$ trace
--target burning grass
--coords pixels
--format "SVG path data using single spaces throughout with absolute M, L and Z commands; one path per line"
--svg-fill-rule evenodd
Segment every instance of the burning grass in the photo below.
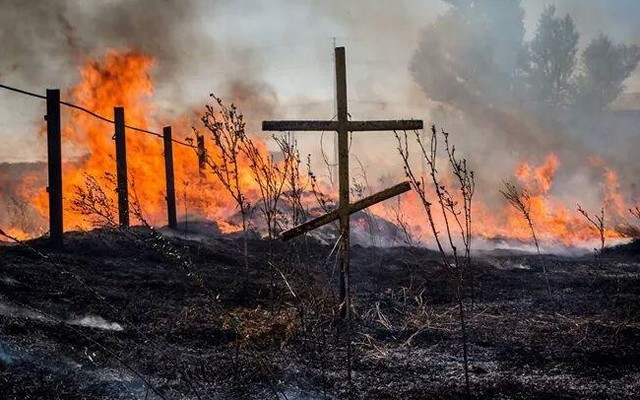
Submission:
M 240 109 L 216 101 L 204 109 L 170 120 L 156 114 L 151 75 L 154 59 L 138 51 L 109 51 L 105 56 L 85 62 L 80 68 L 81 81 L 66 94 L 67 99 L 99 114 L 110 116 L 115 105 L 125 107 L 127 124 L 149 129 L 161 123 L 172 125 L 176 140 L 192 140 L 192 125 L 205 142 L 208 168 L 202 170 L 193 148 L 175 145 L 174 152 L 179 219 L 185 221 L 196 218 L 216 221 L 226 233 L 251 228 L 250 216 L 264 221 L 264 235 L 274 236 L 282 229 L 283 219 L 300 222 L 318 200 L 330 205 L 336 197 L 331 184 L 315 174 L 300 173 L 300 154 L 291 141 L 286 143 L 278 139 L 280 152 L 268 153 L 269 144 L 247 129 Z M 76 109 L 63 115 L 64 181 L 65 230 L 90 229 L 97 224 L 108 225 L 115 213 L 116 195 L 111 176 L 115 168 L 111 126 Z M 531 195 L 531 217 L 538 222 L 537 233 L 541 242 L 588 246 L 594 236 L 591 224 L 573 209 L 573 205 L 586 200 L 574 197 L 567 202 L 559 200 L 556 177 L 562 168 L 562 159 L 555 153 L 539 161 L 522 159 L 510 178 Z M 4 174 L 0 166 L 0 179 L 3 189 L 0 195 L 0 225 L 13 236 L 21 238 L 35 237 L 46 232 L 47 196 L 43 182 L 43 169 L 20 174 L 17 182 L 11 173 Z M 134 131 L 127 131 L 129 175 L 136 184 L 136 191 L 148 222 L 155 227 L 163 226 L 166 218 L 164 181 L 156 178 L 163 169 L 162 140 Z M 473 236 L 487 239 L 502 238 L 526 241 L 529 237 L 528 226 L 506 202 L 496 202 L 497 187 L 480 187 L 476 190 Z M 594 182 L 593 186 L 607 210 L 608 227 L 605 232 L 606 239 L 618 239 L 632 231 L 628 227 L 629 209 L 634 210 L 628 201 L 615 171 L 597 157 L 589 157 L 587 164 L 593 175 L 600 174 L 600 184 Z M 421 208 L 419 196 L 407 195 L 401 203 L 379 205 L 368 211 L 379 218 L 402 215 L 413 215 Z M 423 225 L 408 223 L 403 228 L 414 242 L 431 243 L 433 236 Z M 102 188 L 103 199 L 85 197 L 93 194 L 88 185 Z M 88 201 L 91 206 L 99 207 L 92 217 L 86 215 L 87 206 L 77 207 Z M 234 137 L 242 138 L 235 148 L 224 148 Z M 233 217 L 239 209 L 244 218 L 236 222 Z M 445 221 L 435 218 L 439 229 L 444 229 Z M 305 194 L 305 189 L 320 194 L 322 198 Z M 485 181 L 485 171 L 478 170 L 478 179 Z M 283 212 L 283 208 L 292 208 L 296 214 Z

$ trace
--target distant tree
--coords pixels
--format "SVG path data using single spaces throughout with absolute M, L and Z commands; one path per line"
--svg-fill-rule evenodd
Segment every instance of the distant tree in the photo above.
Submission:
M 436 101 L 447 102 L 461 109 L 467 108 L 470 102 L 482 100 L 483 103 L 510 98 L 518 67 L 518 61 L 524 47 L 524 11 L 519 0 L 445 0 L 452 7 L 421 33 L 419 46 L 414 55 L 410 69 L 415 80 L 421 86 L 428 97 Z
M 600 34 L 591 41 L 582 54 L 582 71 L 578 79 L 578 91 L 577 100 L 578 106 L 582 107 L 588 111 L 601 110 L 617 98 L 624 88 L 623 82 L 627 79 L 636 68 L 640 59 L 640 47 L 634 45 L 614 44 L 606 34 Z
M 556 16 L 556 6 L 547 6 L 539 18 L 538 25 L 535 35 L 529 46 L 529 59 L 530 63 L 529 86 L 534 99 L 539 102 L 551 106 L 560 106 L 569 104 L 573 96 L 572 78 L 576 66 L 579 36 L 572 18 L 567 14 L 563 17 Z

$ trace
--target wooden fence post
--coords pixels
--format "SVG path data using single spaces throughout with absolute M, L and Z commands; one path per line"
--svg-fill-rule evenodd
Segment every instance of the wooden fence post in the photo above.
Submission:
M 48 185 L 47 190 L 49 198 L 49 216 L 50 238 L 51 245 L 55 248 L 63 248 L 63 224 L 62 183 L 61 129 L 60 104 L 60 93 L 59 89 L 47 89 L 46 94 L 46 108 L 47 134 L 48 174 Z
M 124 107 L 114 107 L 115 136 L 116 148 L 117 186 L 119 219 L 119 224 L 121 228 L 128 228 L 130 224 L 129 215 L 128 183 L 127 170 L 125 127 Z
M 164 155 L 165 165 L 166 189 L 166 196 L 168 219 L 168 227 L 172 229 L 177 229 L 177 220 L 176 203 L 175 190 L 174 175 L 173 162 L 172 139 L 172 131 L 170 126 L 169 126 L 163 128 Z

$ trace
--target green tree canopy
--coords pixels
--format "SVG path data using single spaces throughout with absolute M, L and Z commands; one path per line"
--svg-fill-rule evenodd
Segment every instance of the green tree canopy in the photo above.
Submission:
M 627 79 L 636 68 L 640 59 L 640 47 L 634 45 L 614 44 L 606 34 L 600 34 L 591 41 L 582 54 L 583 69 L 578 79 L 578 105 L 589 110 L 602 110 L 619 96 L 624 88 L 623 82 Z
M 524 49 L 524 11 L 519 0 L 445 0 L 452 7 L 424 30 L 420 38 L 419 46 L 412 61 L 410 69 L 415 79 L 421 86 L 428 97 L 434 100 L 448 102 L 462 108 L 466 102 L 483 97 L 492 101 L 505 98 L 509 95 L 518 65 L 519 57 Z
M 568 105 L 572 100 L 573 93 L 572 78 L 575 69 L 577 58 L 579 36 L 571 16 L 567 14 L 563 17 L 556 16 L 556 6 L 547 6 L 540 17 L 535 35 L 530 45 L 530 63 L 529 86 L 535 101 L 551 106 Z

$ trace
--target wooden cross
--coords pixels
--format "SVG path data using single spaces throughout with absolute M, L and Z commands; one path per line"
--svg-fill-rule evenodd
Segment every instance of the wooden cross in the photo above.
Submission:
M 360 131 L 378 131 L 417 130 L 423 128 L 423 121 L 419 120 L 358 121 L 350 121 L 348 117 L 345 54 L 345 47 L 336 47 L 335 52 L 335 61 L 337 104 L 337 121 L 263 121 L 262 129 L 266 131 L 337 131 L 338 137 L 339 204 L 337 210 L 316 218 L 281 234 L 282 240 L 288 240 L 333 221 L 339 218 L 340 226 L 339 246 L 340 250 L 340 289 L 341 315 L 348 318 L 350 310 L 350 277 L 349 238 L 350 232 L 349 215 L 372 205 L 410 190 L 410 185 L 407 181 L 363 199 L 353 204 L 349 204 L 349 132 Z

